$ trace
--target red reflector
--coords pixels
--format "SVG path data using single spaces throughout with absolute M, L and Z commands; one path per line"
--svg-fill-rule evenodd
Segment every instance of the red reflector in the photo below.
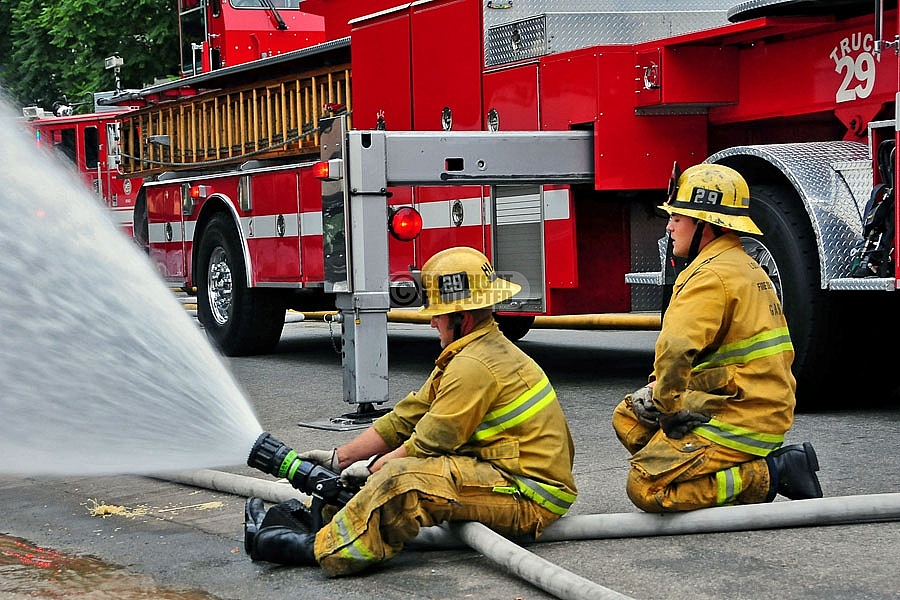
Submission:
M 401 241 L 410 241 L 416 238 L 422 230 L 423 222 L 420 213 L 415 209 L 409 206 L 405 206 L 393 210 L 389 220 L 389 229 L 392 235 L 397 239 Z
M 330 170 L 328 161 L 318 161 L 313 166 L 313 173 L 316 178 L 321 179 L 328 179 Z

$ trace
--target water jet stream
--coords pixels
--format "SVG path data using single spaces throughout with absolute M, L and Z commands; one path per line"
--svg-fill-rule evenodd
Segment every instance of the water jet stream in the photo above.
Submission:
M 0 473 L 48 476 L 138 474 L 244 464 L 249 449 L 262 429 L 248 401 L 224 363 L 134 243 L 116 228 L 103 207 L 64 164 L 38 149 L 6 100 L 0 97 L 0 200 L 5 218 L 0 221 L 0 244 L 4 257 L 0 264 L 0 332 L 0 380 L 3 386 L 0 426 Z

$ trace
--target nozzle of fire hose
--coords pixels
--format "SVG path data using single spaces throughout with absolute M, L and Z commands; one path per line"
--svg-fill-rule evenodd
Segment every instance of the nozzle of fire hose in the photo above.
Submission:
M 300 459 L 295 451 L 284 444 L 267 432 L 263 432 L 256 440 L 248 456 L 247 465 L 276 477 L 287 479 L 293 487 L 312 496 L 321 498 L 327 503 L 343 506 L 351 499 L 356 490 L 347 489 L 341 481 L 339 475 L 317 464 Z

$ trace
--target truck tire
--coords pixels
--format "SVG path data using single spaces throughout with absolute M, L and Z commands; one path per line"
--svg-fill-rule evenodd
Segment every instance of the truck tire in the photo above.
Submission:
M 224 213 L 213 217 L 201 235 L 197 252 L 196 270 L 198 319 L 215 345 L 227 356 L 240 356 L 271 353 L 279 342 L 284 324 L 286 306 L 277 290 L 265 290 L 248 287 L 244 260 L 239 238 L 231 219 Z
M 754 186 L 751 190 L 751 217 L 765 235 L 740 234 L 744 247 L 770 276 L 782 303 L 795 351 L 793 370 L 797 383 L 798 407 L 804 409 L 830 408 L 834 399 L 832 394 L 822 395 L 823 389 L 832 385 L 821 375 L 833 349 L 829 344 L 831 303 L 828 295 L 821 289 L 818 253 L 814 234 L 808 215 L 791 189 L 775 186 Z
M 797 381 L 797 409 L 803 411 L 845 409 L 849 405 L 856 407 L 882 407 L 895 405 L 898 389 L 896 381 L 890 375 L 894 362 L 893 354 L 882 350 L 883 342 L 900 336 L 900 315 L 896 293 L 876 291 L 830 291 L 821 289 L 818 251 L 809 217 L 792 189 L 775 186 L 752 186 L 751 191 L 751 217 L 765 234 L 761 237 L 748 234 L 741 235 L 744 246 L 769 274 L 781 299 L 795 351 L 795 358 L 792 369 Z
M 514 342 L 519 340 L 529 332 L 534 322 L 534 316 L 500 315 L 495 314 L 494 316 L 500 330 L 509 340 Z

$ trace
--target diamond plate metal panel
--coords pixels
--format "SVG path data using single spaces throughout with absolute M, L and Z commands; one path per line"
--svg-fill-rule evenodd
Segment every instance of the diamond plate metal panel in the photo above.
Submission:
M 736 22 L 766 16 L 830 15 L 841 14 L 863 14 L 865 2 L 851 2 L 844 0 L 836 2 L 813 2 L 806 0 L 747 0 L 736 5 L 728 11 L 729 19 Z
M 665 233 L 666 221 L 645 206 L 637 203 L 632 203 L 630 212 L 631 268 L 632 272 L 625 275 L 625 282 L 631 284 L 631 293 L 632 311 L 657 311 L 661 309 L 663 280 L 661 268 L 664 262 L 666 250 Z
M 523 19 L 548 12 L 573 13 L 617 13 L 640 12 L 695 12 L 712 11 L 724 13 L 734 5 L 734 0 L 552 0 L 516 0 L 512 2 L 485 2 L 484 15 L 485 30 L 494 26 Z
M 733 17 L 737 19 L 747 18 L 743 15 L 748 15 L 760 10 L 779 5 L 786 4 L 785 0 L 746 0 L 748 1 L 741 2 L 729 9 L 728 13 L 729 17 Z
M 498 26 L 487 31 L 486 36 L 486 53 L 485 62 L 487 66 L 506 63 L 524 59 L 537 57 L 547 54 L 548 42 L 546 32 L 546 19 L 543 15 L 512 23 Z
M 897 281 L 893 278 L 886 278 L 868 277 L 866 278 L 840 278 L 831 280 L 830 285 L 830 289 L 835 290 L 858 291 L 895 291 Z
M 515 2 L 512 7 L 504 10 L 485 8 L 485 65 L 492 66 L 600 44 L 631 44 L 710 28 L 727 24 L 726 11 L 733 2 L 716 0 L 706 2 L 647 0 L 592 2 L 570 0 L 550 3 L 533 1 Z M 545 11 L 552 6 L 553 12 Z
M 709 157 L 706 162 L 724 162 L 733 166 L 740 163 L 733 157 L 750 156 L 761 158 L 781 171 L 798 193 L 809 215 L 817 239 L 822 287 L 827 288 L 832 280 L 849 277 L 850 251 L 862 238 L 861 210 L 872 190 L 872 176 L 867 145 L 853 142 L 811 142 L 813 143 L 742 146 L 726 149 Z

